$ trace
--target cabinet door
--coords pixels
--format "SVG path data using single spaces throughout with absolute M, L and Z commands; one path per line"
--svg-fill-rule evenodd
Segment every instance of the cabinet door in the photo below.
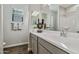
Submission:
M 38 43 L 38 54 L 50 54 L 50 52 L 43 47 L 43 46 Z
M 32 52 L 35 54 L 37 54 L 37 36 L 36 36 L 32 34 L 31 37 L 31 43 L 32 47 L 31 45 L 32 49 Z
M 32 50 L 34 54 L 37 54 L 37 39 L 36 41 L 33 37 L 32 40 Z

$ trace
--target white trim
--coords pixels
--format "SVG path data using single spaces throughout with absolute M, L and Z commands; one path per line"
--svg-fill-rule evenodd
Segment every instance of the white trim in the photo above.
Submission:
M 27 44 L 29 44 L 29 42 L 25 42 L 16 44 L 9 45 L 5 45 L 4 48 L 7 48 L 17 46 Z
M 1 17 L 0 21 L 1 25 L 0 23 L 0 33 L 1 31 L 0 36 L 1 34 L 0 38 L 0 42 L 3 43 L 3 5 L 1 3 L 0 8 L 1 6 L 1 12 L 0 10 L 1 14 L 0 15 L 1 15 L 0 19 Z M 3 45 L 1 43 L 0 48 L 0 54 L 3 54 Z

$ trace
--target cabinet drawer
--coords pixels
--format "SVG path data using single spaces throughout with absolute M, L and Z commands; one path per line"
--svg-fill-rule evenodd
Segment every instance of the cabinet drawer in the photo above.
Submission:
M 39 38 L 38 37 L 38 42 L 42 45 L 52 53 L 55 54 L 66 54 L 68 53 L 63 50 L 57 47 L 52 44 L 51 44 L 43 39 Z
M 50 52 L 46 50 L 43 46 L 38 43 L 38 54 L 50 54 Z

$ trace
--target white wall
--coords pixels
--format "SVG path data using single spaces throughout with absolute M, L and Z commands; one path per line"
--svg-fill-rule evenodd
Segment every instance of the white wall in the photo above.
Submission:
M 14 4 L 15 5 L 9 4 L 10 5 L 5 4 L 4 6 L 3 4 L 3 13 L 4 11 L 3 16 L 4 16 L 3 21 L 4 24 L 3 24 L 4 38 L 4 42 L 6 42 L 5 48 L 6 47 L 7 47 L 20 44 L 24 44 L 28 42 L 28 32 L 29 34 L 28 29 L 28 22 L 29 18 L 28 5 L 22 5 L 16 4 L 18 5 Z M 21 9 L 24 11 L 24 19 L 23 24 L 24 22 L 23 27 L 21 31 L 12 31 L 11 28 L 12 12 L 13 7 L 14 8 Z
M 2 17 L 1 13 L 2 15 L 2 9 L 1 11 L 2 8 L 0 4 L 0 53 L 3 53 L 3 21 L 1 15 Z

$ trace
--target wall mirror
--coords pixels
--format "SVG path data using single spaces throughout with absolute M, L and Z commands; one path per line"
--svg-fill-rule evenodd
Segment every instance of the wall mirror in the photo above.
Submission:
M 71 32 L 79 33 L 79 5 L 75 4 L 59 4 L 61 5 L 55 4 L 40 4 L 36 5 L 31 5 L 31 16 L 32 24 L 32 28 L 36 28 L 38 26 L 36 26 L 38 18 L 40 19 L 44 19 L 44 21 L 46 24 L 46 29 L 45 30 L 59 31 L 63 30 L 63 29 L 68 31 Z
M 59 10 L 59 29 L 60 31 L 63 27 L 65 29 L 66 27 L 67 31 L 72 32 L 79 33 L 79 5 L 73 4 L 62 4 L 64 5 L 60 5 Z
M 44 19 L 44 21 L 46 24 L 46 30 L 57 30 L 57 26 L 58 12 L 58 5 L 53 5 L 55 4 L 50 5 L 46 4 L 40 4 L 38 5 L 31 5 L 30 10 L 31 8 L 31 18 L 32 22 L 31 20 L 32 25 L 31 23 L 32 27 L 32 28 L 36 28 L 37 27 L 36 23 L 37 24 L 39 18 L 41 22 L 42 19 Z

